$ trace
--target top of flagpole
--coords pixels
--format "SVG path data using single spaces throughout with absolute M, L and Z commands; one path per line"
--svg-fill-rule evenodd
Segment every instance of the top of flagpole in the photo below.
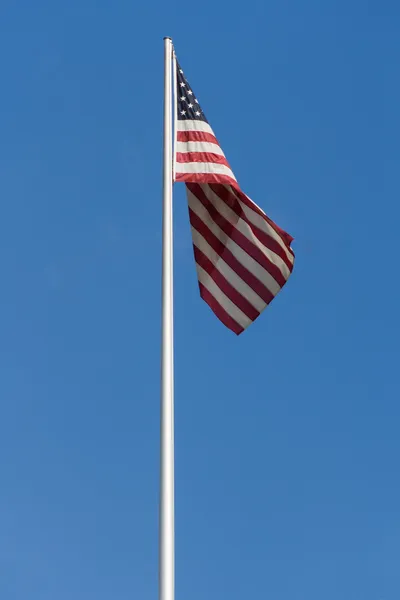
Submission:
M 166 40 L 170 40 L 172 43 L 172 38 L 170 36 L 166 36 L 162 39 Z

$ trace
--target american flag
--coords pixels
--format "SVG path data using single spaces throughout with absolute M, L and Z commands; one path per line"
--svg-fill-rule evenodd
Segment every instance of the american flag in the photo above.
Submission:
M 291 274 L 294 263 L 294 254 L 290 246 L 293 238 L 277 226 L 241 189 L 193 91 L 180 66 L 176 62 L 176 77 L 177 109 L 174 170 L 174 180 L 186 183 L 194 253 L 201 296 L 221 321 L 236 334 L 243 332 L 260 314 L 282 288 Z

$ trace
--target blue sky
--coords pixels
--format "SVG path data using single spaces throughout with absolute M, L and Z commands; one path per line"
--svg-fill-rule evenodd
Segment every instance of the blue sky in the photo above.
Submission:
M 173 35 L 179 59 L 245 191 L 295 238 L 296 266 L 289 284 L 259 320 L 239 339 L 222 326 L 198 296 L 183 185 L 175 194 L 177 599 L 396 600 L 400 597 L 399 358 L 398 208 L 400 5 L 395 1 L 327 0 L 204 3 L 60 0 L 2 0 L 0 11 L 1 92 L 0 97 L 0 187 L 2 200 L 0 270 L 2 285 L 0 324 L 0 596 L 2 600 L 149 600 L 157 597 L 157 564 L 162 115 L 163 35 Z

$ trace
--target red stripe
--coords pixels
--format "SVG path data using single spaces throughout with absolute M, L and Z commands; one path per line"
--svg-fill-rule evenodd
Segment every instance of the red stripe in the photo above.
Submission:
M 203 205 L 216 224 L 250 256 L 256 261 L 273 277 L 280 287 L 284 286 L 286 282 L 285 278 L 278 267 L 268 259 L 265 255 L 256 245 L 251 242 L 219 213 L 215 207 L 206 196 L 202 186 L 194 184 L 187 184 L 188 188 Z
M 291 235 L 286 232 L 277 225 L 248 197 L 242 191 L 237 185 L 235 188 L 239 200 L 259 215 L 263 217 L 266 221 L 275 231 L 281 238 L 287 247 L 290 253 L 294 256 L 294 252 L 290 247 L 291 242 L 295 239 Z
M 207 289 L 203 284 L 199 282 L 200 294 L 203 299 L 209 306 L 222 323 L 238 335 L 244 331 L 243 327 L 240 326 L 221 306 L 211 293 Z
M 189 163 L 196 162 L 216 164 L 221 164 L 226 166 L 230 168 L 229 164 L 225 157 L 214 153 L 206 152 L 176 152 L 176 163 Z
M 225 185 L 229 185 L 233 187 L 238 187 L 237 182 L 231 177 L 226 175 L 211 173 L 183 173 L 175 172 L 175 182 L 196 183 L 200 184 L 203 183 L 220 183 Z
M 262 244 L 282 259 L 282 260 L 291 272 L 293 268 L 293 264 L 289 259 L 283 249 L 278 242 L 264 231 L 252 223 L 248 218 L 243 210 L 237 197 L 233 190 L 222 185 L 215 184 L 210 186 L 214 193 L 244 221 L 245 221 Z
M 203 268 L 210 276 L 225 295 L 250 319 L 254 321 L 260 314 L 250 302 L 232 286 L 209 259 L 197 246 L 193 245 L 194 251 L 195 259 L 199 266 Z
M 209 133 L 198 131 L 177 131 L 177 142 L 206 142 L 213 143 L 219 146 L 219 144 L 215 136 Z
M 200 233 L 210 246 L 232 269 L 266 304 L 270 303 L 274 297 L 270 290 L 243 265 L 239 262 L 229 249 L 221 242 L 197 215 L 189 208 L 190 223 L 195 230 Z

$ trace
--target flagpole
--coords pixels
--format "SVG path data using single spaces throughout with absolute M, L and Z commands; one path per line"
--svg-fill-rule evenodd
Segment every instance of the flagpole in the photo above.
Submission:
M 162 330 L 161 353 L 161 413 L 160 448 L 160 491 L 159 524 L 159 600 L 175 600 L 174 586 L 174 428 L 174 384 L 173 361 L 173 228 L 172 205 L 172 168 L 173 164 L 172 145 L 172 56 L 173 48 L 171 38 L 167 37 L 164 40 L 164 129 L 163 152 L 163 210 L 162 233 Z

